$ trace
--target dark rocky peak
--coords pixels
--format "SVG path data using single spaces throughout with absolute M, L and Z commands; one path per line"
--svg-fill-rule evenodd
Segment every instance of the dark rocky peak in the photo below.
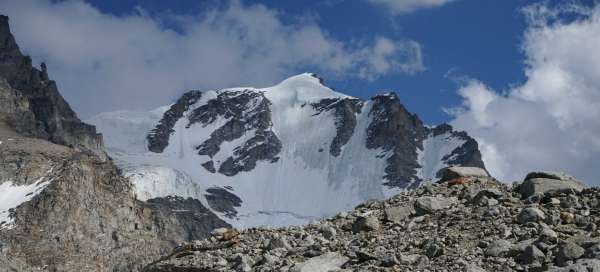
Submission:
M 183 115 L 187 111 L 191 105 L 195 104 L 202 96 L 202 92 L 195 90 L 186 93 L 180 98 L 164 113 L 162 118 L 156 126 L 147 136 L 149 150 L 156 153 L 161 153 L 167 147 L 171 133 L 174 132 L 173 128 L 175 124 Z
M 453 130 L 452 126 L 446 123 L 443 123 L 431 129 L 432 136 L 438 136 L 443 134 L 446 133 L 452 132 Z
M 247 134 L 254 133 L 226 159 L 222 162 L 211 160 L 200 164 L 211 173 L 217 171 L 223 175 L 232 176 L 242 171 L 252 171 L 258 161 L 266 161 L 275 162 L 279 159 L 278 155 L 282 147 L 281 142 L 272 130 L 271 111 L 269 107 L 271 103 L 262 92 L 251 90 L 225 90 L 218 93 L 216 98 L 210 100 L 205 104 L 193 110 L 190 114 L 188 127 L 198 123 L 204 126 L 211 124 L 218 118 L 227 119 L 226 123 L 213 131 L 208 139 L 196 147 L 199 155 L 206 155 L 212 159 L 219 151 L 222 143 L 238 139 Z
M 427 129 L 416 115 L 409 113 L 401 103 L 398 97 L 395 93 L 389 93 L 376 96 L 371 99 L 373 103 L 370 113 L 372 117 L 372 121 L 367 130 L 367 148 L 373 149 L 382 148 L 383 150 L 391 153 L 387 160 L 389 165 L 385 168 L 386 175 L 384 176 L 387 180 L 386 185 L 396 187 L 405 188 L 414 182 L 418 180 L 416 168 L 419 168 L 417 149 L 422 147 L 422 142 L 427 134 Z
M 188 128 L 195 123 L 199 123 L 206 125 L 215 121 L 218 117 L 222 117 L 226 119 L 232 118 L 237 119 L 250 118 L 251 116 L 264 114 L 269 112 L 269 108 L 270 102 L 266 99 L 262 93 L 250 90 L 224 90 L 219 92 L 216 98 L 210 100 L 205 104 L 192 111 L 189 120 Z M 263 127 L 270 124 L 262 124 Z
M 49 80 L 46 65 L 42 62 L 41 71 L 32 66 L 31 58 L 22 54 L 9 28 L 8 17 L 0 15 L 0 77 L 6 81 L 11 88 L 2 88 L 2 92 L 14 92 L 16 99 L 20 99 L 23 106 L 27 108 L 30 114 L 20 115 L 16 112 L 3 111 L 4 118 L 12 121 L 8 125 L 18 133 L 48 140 L 58 144 L 65 145 L 93 152 L 104 157 L 104 149 L 101 135 L 97 133 L 95 127 L 82 122 L 60 94 L 55 81 Z
M 438 137 L 442 135 L 447 135 L 447 137 L 464 141 L 464 143 L 459 147 L 455 149 L 449 154 L 445 155 L 442 159 L 447 165 L 456 166 L 478 167 L 479 168 L 485 169 L 485 165 L 482 159 L 481 153 L 479 149 L 478 142 L 464 131 L 455 131 L 451 125 L 445 123 L 429 129 L 429 137 Z M 440 177 L 441 172 L 437 172 L 436 177 Z

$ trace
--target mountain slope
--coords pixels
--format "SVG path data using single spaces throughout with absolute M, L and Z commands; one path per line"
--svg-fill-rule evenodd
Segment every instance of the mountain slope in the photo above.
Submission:
M 45 139 L 58 144 L 67 145 L 84 150 L 93 152 L 100 156 L 104 156 L 102 138 L 100 134 L 96 133 L 95 127 L 82 122 L 59 93 L 55 82 L 49 79 L 45 63 L 41 64 L 41 71 L 33 67 L 31 57 L 22 55 L 9 28 L 8 17 L 0 15 L 0 83 L 7 91 L 0 96 L 0 123 L 4 123 L 10 126 L 18 133 L 33 137 Z M 17 99 L 18 103 L 10 103 L 11 98 Z
M 57 90 L 55 83 L 48 78 L 44 64 L 41 72 L 31 66 L 31 59 L 21 54 L 8 26 L 8 18 L 0 15 L 0 271 L 138 271 L 142 264 L 181 242 L 204 237 L 215 228 L 230 226 L 217 217 L 198 200 L 173 197 L 157 198 L 144 202 L 136 200 L 132 184 L 107 157 L 102 144 L 102 136 L 96 132 L 94 126 L 81 122 Z
M 230 223 L 240 227 L 260 225 L 282 225 L 302 223 L 349 209 L 367 200 L 386 198 L 408 188 L 416 187 L 424 180 L 435 178 L 437 170 L 448 165 L 484 166 L 476 142 L 463 132 L 455 132 L 447 125 L 430 128 L 422 124 L 418 117 L 408 112 L 393 93 L 379 95 L 365 101 L 333 91 L 313 74 L 302 74 L 287 79 L 275 86 L 267 88 L 236 88 L 213 91 L 191 91 L 182 96 L 176 103 L 146 113 L 121 111 L 101 114 L 88 120 L 104 133 L 109 153 L 133 180 L 138 196 L 147 199 L 172 195 L 195 198 L 205 203 Z M 227 197 L 218 204 L 228 206 L 223 213 L 213 202 L 218 198 L 206 190 L 218 191 Z

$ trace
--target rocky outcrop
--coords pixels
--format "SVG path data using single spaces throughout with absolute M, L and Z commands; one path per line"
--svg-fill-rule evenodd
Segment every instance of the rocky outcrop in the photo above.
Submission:
M 488 172 L 485 169 L 476 167 L 462 167 L 454 166 L 452 167 L 448 167 L 440 170 L 441 181 L 447 181 L 455 179 L 463 178 L 468 177 L 481 177 L 485 178 L 490 176 Z
M 204 238 L 214 228 L 229 226 L 196 200 L 177 198 L 162 198 L 144 202 L 137 200 L 131 183 L 104 153 L 101 135 L 97 134 L 94 127 L 81 122 L 58 92 L 55 83 L 48 79 L 45 64 L 40 71 L 31 66 L 31 60 L 21 54 L 8 28 L 6 17 L 0 15 L 0 196 L 0 270 L 19 271 L 139 271 L 145 263 L 178 244 L 188 240 Z
M 41 70 L 34 68 L 30 57 L 22 55 L 9 28 L 8 17 L 0 15 L 0 83 L 0 89 L 5 94 L 0 95 L 0 103 L 13 106 L 3 107 L 0 111 L 0 119 L 7 125 L 21 134 L 49 140 L 58 144 L 70 146 L 95 153 L 100 156 L 104 156 L 103 144 L 101 135 L 96 132 L 95 127 L 82 122 L 59 93 L 56 83 L 49 79 L 45 63 L 41 64 Z
M 153 152 L 160 153 L 167 147 L 171 133 L 174 132 L 173 128 L 177 122 L 189 108 L 189 107 L 195 103 L 202 97 L 202 93 L 199 91 L 189 91 L 176 101 L 163 115 L 163 116 L 155 128 L 150 131 L 147 136 L 148 145 L 148 149 Z
M 250 91 L 227 91 L 221 93 L 214 99 L 210 100 L 205 104 L 193 110 L 190 117 L 188 127 L 196 123 L 200 123 L 205 126 L 214 122 L 220 118 L 228 121 L 211 133 L 210 138 L 196 147 L 198 154 L 213 157 L 220 151 L 220 147 L 223 142 L 230 142 L 244 137 L 248 137 L 223 162 L 219 162 L 218 172 L 227 176 L 232 176 L 242 171 L 252 171 L 258 161 L 264 161 L 277 162 L 282 143 L 271 129 L 272 125 L 269 107 L 270 103 L 261 93 Z M 210 161 L 203 166 L 208 169 L 216 167 L 214 162 Z
M 453 138 L 462 140 L 465 142 L 443 158 L 447 165 L 454 166 L 458 166 L 475 167 L 485 169 L 485 167 L 477 141 L 471 137 L 464 131 L 454 131 L 452 127 L 448 124 L 441 124 L 430 130 L 429 134 L 435 136 L 441 135 L 445 133 L 450 134 Z M 439 178 L 441 176 L 437 175 L 435 176 Z
M 410 183 L 419 180 L 416 169 L 419 168 L 417 150 L 426 136 L 427 130 L 417 116 L 408 112 L 404 106 L 400 103 L 399 99 L 395 93 L 389 93 L 384 95 L 380 95 L 373 98 L 373 106 L 369 114 L 373 117 L 372 122 L 368 127 L 366 144 L 367 148 L 373 149 L 382 148 L 383 150 L 391 152 L 392 155 L 387 159 L 388 165 L 385 170 L 385 178 L 389 186 L 394 186 L 403 188 L 407 187 Z
M 324 99 L 319 102 L 312 105 L 317 112 L 316 115 L 320 114 L 323 112 L 333 110 L 335 115 L 336 135 L 330 145 L 330 154 L 336 157 L 340 155 L 342 147 L 348 142 L 354 133 L 354 130 L 357 124 L 356 115 L 361 113 L 361 110 L 364 103 L 358 99 L 344 98 L 342 99 Z
M 216 216 L 197 199 L 172 196 L 162 198 L 157 198 L 149 199 L 146 204 L 152 209 L 153 217 L 153 223 L 158 233 L 160 240 L 176 242 L 187 241 L 198 239 L 207 238 L 208 234 L 215 229 L 223 227 L 231 226 Z
M 230 218 L 234 218 L 237 214 L 236 208 L 241 206 L 242 200 L 237 196 L 231 192 L 223 188 L 214 187 L 206 190 L 206 194 L 205 196 L 209 206 L 214 210 L 221 213 Z
M 0 251 L 6 253 L 8 258 L 22 261 L 33 267 L 42 267 L 50 271 L 135 271 L 141 268 L 141 264 L 184 241 L 203 238 L 214 228 L 229 226 L 207 209 L 197 200 L 176 198 L 154 199 L 147 202 L 136 201 L 131 183 L 120 175 L 120 171 L 109 161 L 104 160 L 95 155 L 51 143 L 44 140 L 21 137 L 17 135 L 6 136 L 0 133 L 0 181 L 11 180 L 13 186 L 25 186 L 38 183 L 41 178 L 49 183 L 31 199 L 10 210 L 12 222 L 1 222 L 0 227 Z
M 528 198 L 534 196 L 540 196 L 556 194 L 563 192 L 567 192 L 574 191 L 579 192 L 586 188 L 584 184 L 573 177 L 559 172 L 532 172 L 527 175 L 524 182 L 519 186 L 522 198 Z
M 212 238 L 193 242 L 177 248 L 173 253 L 147 267 L 148 271 L 330 271 L 424 271 L 428 270 L 461 271 L 596 271 L 599 263 L 597 259 L 600 245 L 597 223 L 600 219 L 599 207 L 600 188 L 592 188 L 579 191 L 566 191 L 532 202 L 520 199 L 519 187 L 510 187 L 491 178 L 465 174 L 461 183 L 447 182 L 428 184 L 414 190 L 405 192 L 384 201 L 372 201 L 359 206 L 354 211 L 341 213 L 333 218 L 317 221 L 305 226 L 274 229 L 227 230 L 219 233 L 235 233 L 230 235 L 215 234 Z M 405 211 L 391 211 L 397 207 Z

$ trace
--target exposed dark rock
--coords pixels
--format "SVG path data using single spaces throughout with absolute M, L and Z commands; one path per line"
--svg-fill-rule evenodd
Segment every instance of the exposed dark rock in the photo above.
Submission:
M 422 142 L 428 132 L 416 115 L 410 114 L 400 102 L 395 92 L 390 94 L 376 96 L 372 98 L 373 102 L 373 106 L 370 112 L 373 121 L 369 126 L 367 130 L 367 148 L 372 149 L 382 148 L 385 151 L 392 152 L 392 155 L 387 159 L 388 165 L 385 170 L 386 174 L 384 177 L 388 180 L 385 185 L 403 188 L 407 187 L 412 182 L 418 180 L 416 169 L 420 167 L 417 161 L 417 148 L 422 148 Z
M 463 131 L 459 132 L 454 132 L 453 135 L 454 136 L 465 140 L 466 142 L 458 148 L 454 150 L 451 154 L 445 156 L 443 159 L 449 165 L 457 165 L 471 167 L 476 167 L 485 169 L 485 165 L 484 165 L 477 141 L 469 136 Z
M 274 162 L 278 160 L 277 156 L 281 149 L 281 142 L 271 130 L 272 125 L 269 107 L 270 103 L 262 93 L 250 91 L 226 91 L 221 93 L 214 99 L 209 100 L 205 105 L 199 107 L 192 112 L 189 121 L 188 127 L 198 123 L 204 125 L 211 124 L 220 117 L 228 120 L 225 124 L 211 133 L 210 138 L 197 147 L 198 154 L 212 157 L 218 153 L 223 142 L 233 141 L 253 132 L 255 133 L 239 147 L 235 149 L 232 155 L 218 165 L 218 172 L 231 177 L 242 171 L 252 171 L 258 161 L 267 161 Z
M 22 55 L 9 28 L 8 17 L 0 15 L 0 77 L 6 82 L 0 91 L 12 93 L 0 95 L 5 98 L 12 96 L 14 98 L 15 112 L 7 108 L 0 110 L 0 114 L 11 116 L 0 118 L 8 121 L 7 125 L 20 134 L 49 140 L 55 143 L 70 146 L 95 153 L 104 158 L 104 152 L 101 134 L 96 133 L 95 127 L 82 122 L 59 93 L 55 82 L 48 78 L 46 65 L 42 63 L 42 71 L 34 68 L 30 57 Z
M 332 141 L 330 147 L 330 154 L 336 157 L 340 155 L 342 147 L 349 141 L 353 134 L 357 123 L 356 114 L 360 114 L 363 102 L 357 99 L 343 98 L 345 99 L 324 99 L 317 103 L 311 105 L 318 111 L 317 115 L 330 110 L 334 110 L 336 130 L 336 135 Z
M 120 171 L 104 154 L 101 135 L 97 134 L 94 127 L 81 122 L 58 92 L 55 83 L 48 79 L 46 64 L 41 64 L 41 71 L 31 67 L 31 59 L 22 55 L 8 29 L 7 18 L 0 15 L 0 139 L 0 183 L 10 181 L 17 186 L 46 184 L 30 195 L 31 199 L 10 210 L 10 222 L 0 222 L 0 270 L 7 268 L 26 271 L 35 266 L 35 271 L 139 271 L 143 264 L 183 241 L 205 237 L 215 227 L 229 226 L 196 200 L 170 199 L 155 199 L 147 203 L 136 200 L 131 182 L 122 176 Z M 192 211 L 187 213 L 173 213 L 176 209 Z
M 234 150 L 233 155 L 227 158 L 225 162 L 222 163 L 219 168 L 219 172 L 227 176 L 232 176 L 242 171 L 250 171 L 255 168 L 257 161 L 263 161 L 276 162 L 279 158 L 277 157 L 282 147 L 281 143 L 275 134 L 269 130 L 265 130 L 261 131 L 256 131 L 255 136 L 245 142 L 243 146 Z
M 174 132 L 173 128 L 176 122 L 182 117 L 184 112 L 188 110 L 190 106 L 197 102 L 202 97 L 202 93 L 199 91 L 191 91 L 186 93 L 173 104 L 164 114 L 162 118 L 156 126 L 147 136 L 149 150 L 153 152 L 162 153 L 169 143 L 170 134 Z
M 222 188 L 214 187 L 206 190 L 207 194 L 205 196 L 207 200 L 210 207 L 214 210 L 218 212 L 224 213 L 227 217 L 233 217 L 237 215 L 236 207 L 240 207 L 242 202 L 242 201 L 239 197 L 227 190 Z
M 476 167 L 485 169 L 485 165 L 484 165 L 477 141 L 471 137 L 464 131 L 454 131 L 452 127 L 448 124 L 444 123 L 444 124 L 439 125 L 430 130 L 431 135 L 438 136 L 446 133 L 450 134 L 454 138 L 466 141 L 460 147 L 452 151 L 452 153 L 446 155 L 443 159 L 447 165 L 454 166 L 459 166 Z
M 224 227 L 230 227 L 230 225 L 217 217 L 212 212 L 202 205 L 198 199 L 168 196 L 170 197 L 148 199 L 147 204 L 153 209 L 153 221 L 157 229 L 159 234 L 163 240 L 177 242 L 177 239 L 173 239 L 173 234 L 176 233 L 178 237 L 183 238 L 182 240 L 187 241 L 206 238 L 213 229 Z
M 214 166 L 214 162 L 212 160 L 201 164 L 201 166 L 205 168 L 208 171 L 212 173 L 216 173 L 216 170 Z

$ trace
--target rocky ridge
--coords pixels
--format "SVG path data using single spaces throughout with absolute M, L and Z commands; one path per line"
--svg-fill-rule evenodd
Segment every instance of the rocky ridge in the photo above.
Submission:
M 600 271 L 600 230 L 596 227 L 600 220 L 600 188 L 584 188 L 572 178 L 562 174 L 547 172 L 532 173 L 521 183 L 506 185 L 472 168 L 450 168 L 441 173 L 446 177 L 438 183 L 426 184 L 414 190 L 405 192 L 384 201 L 373 201 L 360 205 L 350 212 L 344 212 L 332 218 L 316 221 L 308 225 L 273 229 L 255 228 L 245 230 L 217 229 L 210 238 L 180 245 L 170 254 L 148 265 L 144 271 L 402 271 Z M 543 176 L 550 185 L 534 181 Z
M 55 81 L 51 80 L 48 75 L 46 64 L 41 63 L 41 70 L 33 67 L 31 58 L 22 54 L 10 30 L 7 16 L 0 15 L 0 87 L 2 95 L 0 95 L 0 122 L 13 128 L 16 132 L 27 136 L 45 139 L 58 144 L 70 146 L 92 152 L 101 157 L 105 157 L 102 136 L 96 132 L 95 127 L 82 122 L 60 94 Z
M 141 265 L 164 253 L 175 245 L 188 240 L 205 238 L 212 229 L 230 226 L 195 199 L 178 197 L 164 197 L 145 202 L 139 201 L 135 195 L 132 182 L 123 176 L 121 172 L 105 154 L 101 135 L 96 132 L 94 126 L 81 122 L 57 90 L 56 83 L 48 78 L 45 64 L 41 64 L 41 71 L 31 66 L 31 59 L 21 53 L 9 28 L 7 16 L 0 16 L 0 272 L 9 271 L 139 271 Z

